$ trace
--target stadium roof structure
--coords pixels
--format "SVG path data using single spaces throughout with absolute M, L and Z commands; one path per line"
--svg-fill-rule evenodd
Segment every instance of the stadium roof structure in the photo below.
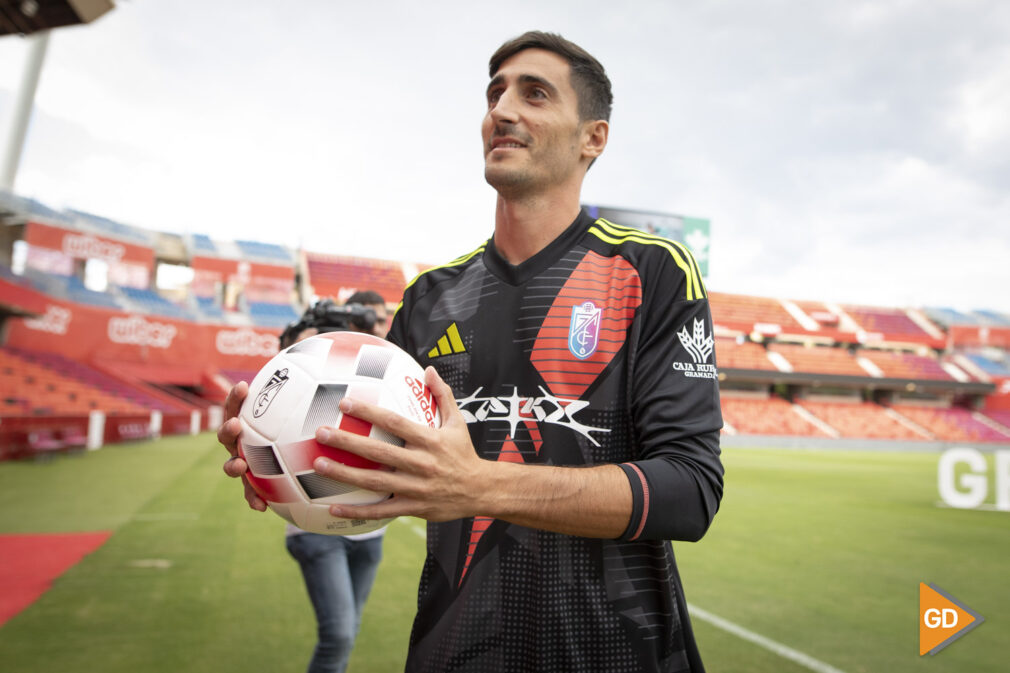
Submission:
M 113 0 L 0 0 L 0 36 L 13 34 L 26 35 L 49 29 L 91 22 L 114 8 Z

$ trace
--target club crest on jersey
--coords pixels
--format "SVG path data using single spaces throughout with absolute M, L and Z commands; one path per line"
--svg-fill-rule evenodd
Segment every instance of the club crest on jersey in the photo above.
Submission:
M 602 314 L 602 309 L 598 308 L 589 300 L 580 305 L 573 305 L 569 333 L 568 344 L 570 352 L 577 358 L 583 360 L 588 358 L 596 351 L 599 339 L 599 333 Z
M 283 386 L 288 380 L 288 369 L 284 368 L 274 372 L 270 379 L 262 388 L 256 396 L 253 412 L 253 417 L 258 418 L 266 412 L 275 397 Z

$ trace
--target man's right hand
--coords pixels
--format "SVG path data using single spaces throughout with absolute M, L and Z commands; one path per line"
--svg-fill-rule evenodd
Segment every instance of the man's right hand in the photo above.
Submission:
M 249 483 L 246 474 L 248 468 L 247 464 L 238 454 L 238 439 L 241 432 L 241 425 L 238 419 L 239 410 L 248 393 L 248 384 L 243 381 L 233 386 L 228 395 L 225 402 L 225 420 L 217 432 L 218 440 L 231 455 L 223 466 L 225 474 L 233 478 L 241 478 L 244 486 L 244 494 L 249 507 L 258 511 L 263 511 L 267 510 L 267 504 L 256 493 Z

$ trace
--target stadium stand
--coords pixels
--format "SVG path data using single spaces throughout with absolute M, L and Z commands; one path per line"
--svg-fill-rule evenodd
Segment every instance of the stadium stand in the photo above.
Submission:
M 12 395 L 6 392 L 4 400 L 4 411 L 19 409 L 20 413 L 60 415 L 86 414 L 92 410 L 101 409 L 109 413 L 143 413 L 148 410 L 139 404 L 104 391 L 65 375 L 42 364 L 34 362 L 4 347 L 0 349 L 0 370 L 4 378 L 4 390 L 17 391 Z
M 154 241 L 154 232 L 121 223 L 109 218 L 74 209 L 67 209 L 65 212 L 74 223 L 84 229 L 92 229 L 99 233 L 107 233 L 117 238 L 148 246 L 152 245 Z
M 192 242 L 193 250 L 200 253 L 205 253 L 215 257 L 219 252 L 210 237 L 204 234 L 192 234 Z
M 970 410 L 954 407 L 915 406 L 907 404 L 893 404 L 892 409 L 926 429 L 936 437 L 948 440 L 965 441 L 1010 442 L 1010 435 L 1005 434 L 975 417 Z
M 933 357 L 906 352 L 869 349 L 862 349 L 858 351 L 858 356 L 869 360 L 880 369 L 884 377 L 893 378 L 905 378 L 913 380 L 931 379 L 936 380 L 954 380 L 952 376 L 942 368 L 938 360 Z
M 265 327 L 283 327 L 292 322 L 297 320 L 300 314 L 289 304 L 277 304 L 269 303 L 248 301 L 249 314 L 255 325 Z
M 855 357 L 847 350 L 842 348 L 818 346 L 811 346 L 781 343 L 773 343 L 768 346 L 769 351 L 780 355 L 788 362 L 794 372 L 799 372 L 836 375 L 865 377 L 869 373 L 861 367 Z
M 893 336 L 911 336 L 923 338 L 927 338 L 931 335 L 909 317 L 906 311 L 898 309 L 858 306 L 845 306 L 844 310 L 864 331 Z
M 1001 432 L 1005 432 L 1010 433 L 1010 409 L 1004 410 L 988 409 L 984 411 L 984 415 L 1002 427 Z
M 393 305 L 418 267 L 400 262 L 291 251 L 279 245 L 245 240 L 212 240 L 207 234 L 171 235 L 145 230 L 78 210 L 55 211 L 40 202 L 0 191 L 0 216 L 24 232 L 26 252 L 23 274 L 0 264 L 0 277 L 8 281 L 7 328 L 20 327 L 19 340 L 10 337 L 17 329 L 0 330 L 15 347 L 0 344 L 0 412 L 7 428 L 23 422 L 33 449 L 82 444 L 80 419 L 93 410 L 150 419 L 152 410 L 177 417 L 170 422 L 188 426 L 191 413 L 223 400 L 229 382 L 250 381 L 275 346 L 274 331 L 299 318 L 302 299 L 314 294 L 342 300 L 357 289 L 375 289 Z M 726 434 L 933 442 L 1010 442 L 1010 317 L 995 311 L 845 306 L 819 301 L 710 292 Z M 109 289 L 97 293 L 82 282 L 91 255 L 118 240 L 142 243 L 126 269 L 108 265 Z M 183 299 L 148 286 L 159 264 L 190 265 L 195 275 Z M 60 355 L 60 338 L 69 340 L 75 325 L 105 339 L 100 347 L 76 350 L 79 360 Z M 156 321 L 125 313 L 151 314 L 194 323 L 165 329 Z M 190 362 L 168 349 L 172 337 L 187 356 L 200 343 L 200 357 Z M 35 299 L 30 306 L 13 298 L 23 289 Z M 47 307 L 46 296 L 79 306 Z M 56 235 L 85 242 L 69 250 Z M 115 344 L 103 334 L 118 320 Z M 864 401 L 898 399 L 893 406 Z M 62 419 L 75 417 L 79 423 L 67 425 Z M 35 350 L 37 340 L 50 350 Z
M 828 436 L 824 431 L 794 411 L 793 406 L 788 401 L 775 397 L 762 398 L 746 397 L 737 397 L 727 394 L 722 394 L 721 399 L 724 420 L 739 434 L 814 436 Z
M 398 303 L 407 281 L 401 264 L 397 262 L 349 257 L 343 257 L 307 252 L 306 257 L 308 272 L 308 280 L 316 295 L 333 297 L 339 301 L 356 290 L 368 288 L 376 291 L 389 303 Z
M 974 315 L 958 311 L 954 309 L 946 307 L 928 307 L 922 310 L 933 321 L 945 327 L 950 327 L 956 325 L 976 325 L 980 324 L 979 317 Z
M 715 339 L 716 361 L 720 369 L 737 369 L 775 371 L 775 365 L 768 359 L 766 349 L 760 344 L 748 341 L 738 342 L 734 339 L 722 338 Z
M 113 294 L 92 290 L 86 287 L 80 279 L 74 276 L 65 276 L 66 290 L 65 297 L 71 301 L 109 308 L 117 309 L 121 306 Z
M 196 305 L 201 315 L 208 319 L 215 320 L 224 320 L 224 314 L 223 310 L 215 297 L 211 297 L 195 296 Z
M 26 269 L 23 277 L 32 287 L 51 296 L 89 305 L 115 309 L 121 309 L 120 304 L 112 294 L 94 291 L 84 286 L 83 282 L 79 278 L 59 274 L 45 273 L 31 269 Z
M 975 351 L 968 351 L 961 354 L 973 363 L 989 376 L 1010 377 L 1010 357 L 1003 351 L 999 351 L 991 349 L 985 352 Z
M 781 331 L 791 333 L 802 333 L 806 331 L 778 299 L 714 292 L 710 292 L 709 297 L 714 323 L 737 329 L 744 329 L 749 332 L 756 325 L 776 326 Z
M 912 424 L 903 423 L 877 404 L 855 400 L 833 401 L 805 399 L 798 402 L 800 405 L 838 431 L 841 437 L 904 440 L 912 440 L 933 439 L 928 433 L 917 431 Z
M 236 240 L 235 242 L 242 253 L 245 257 L 261 259 L 290 264 L 294 262 L 292 255 L 286 249 L 279 245 L 246 240 Z
M 109 396 L 126 404 L 126 408 L 118 406 L 115 410 L 127 413 L 145 412 L 153 409 L 169 413 L 190 411 L 192 406 L 169 399 L 164 395 L 156 395 L 129 384 L 95 368 L 55 353 L 34 351 L 8 346 L 2 346 L 0 352 L 5 354 L 7 363 L 13 367 L 22 363 L 38 372 L 40 368 L 46 372 L 45 378 L 55 375 L 68 381 L 68 386 L 77 387 L 84 386 L 95 394 Z M 91 408 L 112 409 L 97 405 Z
M 842 328 L 843 319 L 840 313 L 823 302 L 806 300 L 799 300 L 794 302 L 798 308 L 818 324 L 821 328 L 834 329 Z
M 972 326 L 1006 328 L 1010 326 L 1010 315 L 1004 314 L 989 310 L 981 309 L 976 309 L 967 313 L 947 308 L 931 308 L 925 310 L 933 319 L 947 327 L 962 326 Z
M 980 323 L 984 325 L 989 325 L 993 326 L 1006 327 L 1010 326 L 1010 317 L 1004 315 L 991 310 L 976 309 L 973 313 L 980 317 Z
M 187 309 L 169 301 L 153 290 L 124 287 L 116 288 L 128 301 L 131 309 L 143 312 L 184 320 L 191 320 L 196 317 Z

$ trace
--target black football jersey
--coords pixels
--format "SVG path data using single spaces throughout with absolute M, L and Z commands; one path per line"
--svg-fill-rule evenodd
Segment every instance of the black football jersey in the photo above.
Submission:
M 718 440 L 721 422 L 710 310 L 698 267 L 688 251 L 678 243 L 583 215 L 535 257 L 513 267 L 495 250 L 493 238 L 473 252 L 421 274 L 408 287 L 394 317 L 389 338 L 426 366 L 431 364 L 452 388 L 478 454 L 489 460 L 571 466 L 618 464 L 626 471 L 634 497 L 634 511 L 625 534 L 618 540 L 590 539 L 537 530 L 486 517 L 428 524 L 427 549 L 407 665 L 409 672 L 529 673 L 590 671 L 604 673 L 702 670 L 669 540 L 697 540 L 704 534 L 718 507 L 723 485 Z

